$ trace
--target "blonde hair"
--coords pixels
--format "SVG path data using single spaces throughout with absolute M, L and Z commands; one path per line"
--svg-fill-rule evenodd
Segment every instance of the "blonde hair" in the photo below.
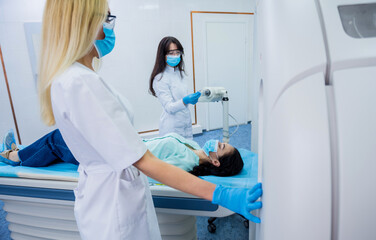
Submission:
M 89 53 L 97 36 L 99 30 L 106 18 L 108 10 L 108 5 L 107 0 L 47 0 L 44 11 L 43 20 L 42 33 L 41 50 L 39 68 L 39 80 L 38 87 L 41 112 L 41 116 L 44 123 L 50 126 L 55 124 L 55 120 L 52 109 L 51 96 L 51 86 L 55 77 L 60 74 L 76 61 Z

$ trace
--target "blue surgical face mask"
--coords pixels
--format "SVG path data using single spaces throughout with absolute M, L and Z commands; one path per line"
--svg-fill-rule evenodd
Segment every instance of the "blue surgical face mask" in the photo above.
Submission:
M 215 152 L 216 154 L 218 147 L 218 145 L 219 141 L 217 140 L 211 140 L 207 141 L 204 145 L 202 149 L 206 154 L 206 155 L 210 157 L 209 152 Z
M 175 67 L 176 66 L 180 63 L 181 59 L 180 55 L 176 56 L 171 55 L 167 55 L 167 61 L 166 59 L 167 64 L 171 66 L 171 67 Z
M 98 53 L 99 57 L 100 58 L 101 58 L 106 55 L 112 51 L 115 45 L 115 36 L 113 28 L 114 28 L 114 23 L 110 24 L 105 22 L 104 24 L 103 22 L 103 31 L 105 35 L 105 38 L 101 40 L 95 40 L 95 41 L 94 45 Z

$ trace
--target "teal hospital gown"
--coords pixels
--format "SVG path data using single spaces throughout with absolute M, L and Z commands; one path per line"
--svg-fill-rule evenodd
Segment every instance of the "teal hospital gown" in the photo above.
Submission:
M 150 152 L 151 152 L 157 157 L 167 163 L 171 164 L 180 168 L 186 171 L 192 171 L 193 167 L 199 165 L 199 158 L 189 147 L 196 150 L 201 149 L 199 145 L 195 142 L 191 140 L 186 139 L 179 135 L 175 133 L 171 133 L 164 136 L 151 139 L 147 139 L 143 140 Z

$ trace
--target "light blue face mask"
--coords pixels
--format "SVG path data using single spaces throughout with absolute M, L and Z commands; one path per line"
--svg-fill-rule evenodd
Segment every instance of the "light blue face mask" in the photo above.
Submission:
M 214 139 L 207 141 L 204 145 L 202 149 L 206 154 L 206 155 L 210 157 L 209 152 L 214 152 L 216 153 L 218 148 L 218 144 L 219 140 L 212 140 Z
M 113 28 L 114 28 L 114 23 L 111 24 L 109 23 L 104 22 L 103 25 L 103 31 L 105 35 L 105 38 L 101 40 L 95 40 L 95 41 L 94 45 L 98 53 L 100 59 L 101 58 L 110 53 L 113 49 L 115 45 L 115 36 Z
M 179 56 L 167 55 L 167 61 L 166 59 L 167 64 L 171 66 L 171 67 L 175 67 L 176 66 L 180 63 L 181 59 L 181 57 Z

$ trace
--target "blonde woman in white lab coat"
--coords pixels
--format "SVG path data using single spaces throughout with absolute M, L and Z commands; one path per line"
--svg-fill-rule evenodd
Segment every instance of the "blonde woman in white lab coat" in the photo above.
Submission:
M 187 86 L 185 80 L 184 61 L 183 57 L 184 53 L 183 45 L 174 37 L 169 36 L 163 38 L 160 42 L 158 47 L 155 64 L 150 78 L 149 87 L 149 91 L 153 96 L 157 97 L 161 104 L 163 109 L 160 119 L 159 126 L 159 133 L 161 137 L 169 133 L 177 133 L 187 139 L 193 139 L 191 114 L 188 106 L 196 104 L 201 94 L 200 92 L 188 94 Z
M 160 235 L 151 196 L 146 179 L 144 174 L 172 187 L 219 204 L 244 215 L 251 220 L 260 221 L 248 211 L 261 207 L 261 202 L 255 202 L 262 192 L 260 185 L 251 190 L 247 189 L 231 189 L 206 182 L 178 168 L 163 162 L 149 152 L 132 125 L 133 114 L 130 104 L 112 89 L 93 69 L 92 62 L 95 57 L 100 58 L 106 55 L 114 48 L 115 40 L 114 26 L 116 17 L 110 14 L 107 0 L 47 0 L 44 12 L 43 21 L 39 86 L 39 92 L 42 118 L 47 125 L 57 125 L 67 145 L 79 163 L 79 179 L 75 194 L 75 215 L 81 238 L 85 240 L 160 239 Z

